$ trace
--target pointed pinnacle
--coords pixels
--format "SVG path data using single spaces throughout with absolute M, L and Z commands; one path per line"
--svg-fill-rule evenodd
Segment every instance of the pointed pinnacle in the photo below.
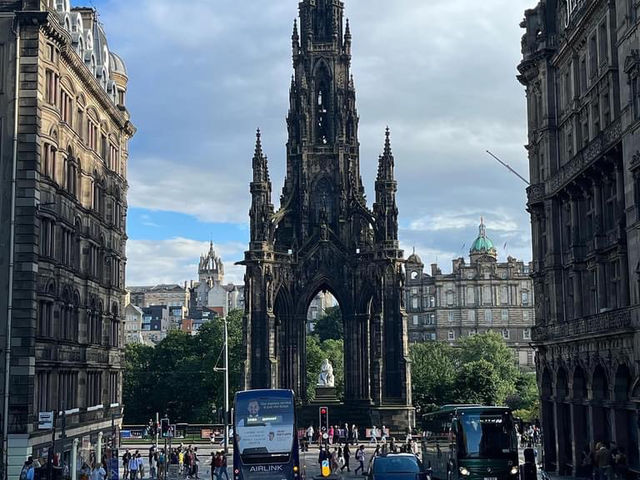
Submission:
M 262 156 L 261 134 L 260 128 L 258 128 L 256 132 L 256 139 L 255 152 L 255 156 L 258 157 Z
M 298 32 L 297 23 L 297 19 L 294 19 L 293 32 L 292 37 L 296 39 L 298 38 Z
M 386 127 L 385 136 L 385 141 L 384 152 L 383 154 L 387 156 L 391 156 L 392 155 L 390 139 L 390 130 L 388 126 Z
M 345 37 L 351 37 L 350 27 L 350 23 L 348 18 L 347 17 L 346 22 Z

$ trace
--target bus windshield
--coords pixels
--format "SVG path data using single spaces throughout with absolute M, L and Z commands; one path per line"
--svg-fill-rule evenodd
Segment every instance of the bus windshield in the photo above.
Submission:
M 458 445 L 460 458 L 509 458 L 517 453 L 517 439 L 512 418 L 509 412 L 495 412 L 485 411 L 483 412 L 462 412 L 458 419 Z
M 241 457 L 257 457 L 290 455 L 293 447 L 294 429 L 294 410 L 293 399 L 291 395 L 283 395 L 278 392 L 263 392 L 252 394 L 248 393 L 236 398 L 236 415 L 235 430 L 236 440 Z

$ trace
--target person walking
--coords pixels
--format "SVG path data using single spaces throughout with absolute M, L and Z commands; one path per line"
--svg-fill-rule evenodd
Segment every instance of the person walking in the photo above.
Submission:
M 384 445 L 387 441 L 387 430 L 385 426 L 383 425 L 382 424 L 381 435 L 381 441 Z
M 359 470 L 360 471 L 362 475 L 365 475 L 364 467 L 365 455 L 364 449 L 364 445 L 360 445 L 358 449 L 356 451 L 355 457 L 356 459 L 359 463 L 358 467 L 355 469 L 354 474 L 357 475 Z
M 306 435 L 308 444 L 311 444 L 313 441 L 314 430 L 313 425 L 309 425 L 309 426 L 306 430 Z
M 131 480 L 136 480 L 138 471 L 138 463 L 136 455 L 132 455 L 129 461 L 128 469 L 130 477 Z
M 136 451 L 136 458 L 138 466 L 138 472 L 140 480 L 144 479 L 144 466 L 143 459 L 139 451 Z
M 347 471 L 350 472 L 350 457 L 351 453 L 349 447 L 349 443 L 347 442 L 344 447 L 343 450 L 344 463 L 341 468 L 342 472 L 346 466 Z
M 128 478 L 129 474 L 129 462 L 131 458 L 131 454 L 128 448 L 126 450 L 122 457 L 124 474 L 124 479 Z
M 370 439 L 369 444 L 374 443 L 377 447 L 378 443 L 377 437 L 378 435 L 378 431 L 376 426 L 374 425 L 373 425 L 370 431 Z
M 227 473 L 228 468 L 227 461 L 227 457 L 224 452 L 225 451 L 221 451 L 222 462 L 221 467 L 220 480 L 222 480 L 222 476 L 223 476 L 228 480 L 229 480 L 228 471 Z
M 164 449 L 162 449 L 159 454 L 158 457 L 158 478 L 162 479 L 164 477 L 164 473 L 166 462 L 166 455 Z
M 357 426 L 354 423 L 351 428 L 352 438 L 352 444 L 355 445 L 358 443 L 359 439 L 359 434 Z
M 106 476 L 106 471 L 101 464 L 96 464 L 93 469 L 91 473 L 90 479 L 93 480 L 105 480 Z
M 21 471 L 20 476 L 20 480 L 33 480 L 34 478 L 34 471 L 33 460 L 32 456 L 29 456 L 25 462 Z

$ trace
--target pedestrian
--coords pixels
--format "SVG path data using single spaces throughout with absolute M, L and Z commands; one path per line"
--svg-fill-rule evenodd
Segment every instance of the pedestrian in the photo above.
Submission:
M 131 454 L 128 448 L 126 450 L 122 457 L 124 474 L 124 476 L 125 480 L 129 475 L 129 462 L 131 458 Z
M 370 439 L 369 444 L 373 443 L 377 446 L 378 445 L 378 441 L 377 438 L 378 434 L 377 427 L 374 425 L 373 425 L 370 431 Z
M 610 453 L 604 441 L 596 446 L 596 454 L 597 476 L 596 480 L 607 480 L 607 471 L 609 467 L 610 463 Z
M 341 468 L 342 472 L 346 466 L 347 471 L 350 472 L 350 454 L 349 443 L 347 442 L 344 447 L 343 450 L 344 463 Z
M 166 450 L 162 449 L 159 454 L 158 457 L 158 478 L 161 478 L 160 479 L 164 477 L 164 473 L 166 462 L 166 458 L 165 451 Z
M 34 471 L 33 460 L 32 456 L 29 456 L 25 462 L 22 468 L 20 475 L 20 480 L 33 480 L 34 476 Z
M 355 445 L 358 443 L 359 439 L 359 434 L 357 426 L 354 424 L 353 424 L 351 429 L 352 435 L 352 444 Z
M 91 473 L 91 480 L 105 480 L 106 476 L 106 471 L 101 464 L 96 464 L 93 469 Z
M 128 469 L 129 471 L 130 479 L 132 480 L 136 480 L 137 475 L 138 471 L 138 463 L 136 455 L 132 455 L 129 461 Z
M 381 431 L 381 441 L 383 444 L 387 442 L 387 430 L 385 426 L 383 424 Z
M 332 426 L 330 426 L 328 432 L 328 443 L 331 444 L 333 443 L 334 429 L 334 427 Z
M 219 476 L 220 480 L 222 480 L 222 476 L 223 476 L 228 480 L 229 480 L 228 474 L 227 469 L 228 471 L 227 458 L 223 450 L 221 453 L 222 461 L 220 477 Z
M 337 447 L 336 449 L 334 446 L 334 448 L 330 455 L 330 465 L 331 471 L 332 473 L 336 473 L 339 468 L 338 455 Z
M 138 466 L 138 472 L 140 480 L 144 479 L 144 466 L 143 459 L 139 451 L 136 451 L 136 459 Z
M 157 469 L 157 452 L 154 451 L 152 455 L 150 455 L 149 460 L 149 464 L 150 476 L 151 480 L 155 480 L 156 479 Z
M 624 448 L 620 447 L 617 453 L 614 458 L 614 471 L 616 478 L 621 479 L 626 479 L 628 474 L 628 463 Z
M 365 475 L 364 467 L 365 455 L 364 449 L 364 445 L 360 445 L 358 449 L 356 451 L 355 457 L 356 459 L 359 463 L 358 467 L 355 469 L 354 474 L 357 475 L 360 470 L 362 475 Z
M 313 440 L 314 430 L 313 425 L 308 425 L 310 426 L 306 429 L 306 433 L 307 441 L 310 445 L 311 444 Z
M 197 454 L 197 447 L 194 447 L 192 454 L 192 459 L 191 464 L 192 462 L 192 468 L 191 472 L 192 476 L 196 479 L 199 479 L 198 472 L 199 464 L 198 466 L 199 460 Z

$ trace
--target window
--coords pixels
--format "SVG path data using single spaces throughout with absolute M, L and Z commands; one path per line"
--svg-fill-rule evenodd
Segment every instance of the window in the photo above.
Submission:
M 40 256 L 46 257 L 53 258 L 55 251 L 55 229 L 53 221 L 49 218 L 42 218 L 40 224 Z
M 504 305 L 509 303 L 509 291 L 508 286 L 502 286 L 501 289 L 501 303 Z
M 503 309 L 501 312 L 501 318 L 502 322 L 508 322 L 509 320 L 509 312 L 507 309 Z
M 78 376 L 78 372 L 60 372 L 58 375 L 58 406 L 59 410 L 69 410 L 77 407 L 77 396 Z
M 582 56 L 580 63 L 580 90 L 581 94 L 582 94 L 586 93 L 587 87 L 587 73 L 586 58 Z
M 51 70 L 46 70 L 45 77 L 45 99 L 48 104 L 54 106 L 58 105 L 59 76 Z
M 435 296 L 430 296 L 429 301 L 429 306 L 432 308 L 436 307 L 435 306 Z M 639 192 L 640 190 L 640 182 L 639 184 Z
M 467 292 L 467 296 L 466 301 L 467 299 L 467 305 L 471 305 L 475 304 L 475 288 L 473 287 L 468 287 L 466 291 Z
M 492 310 L 488 309 L 486 309 L 485 312 L 484 317 L 485 315 L 485 321 L 488 325 L 492 324 L 493 319 Z
M 84 135 L 85 130 L 84 129 L 84 111 L 82 108 L 78 108 L 77 115 L 77 123 L 76 127 L 77 131 L 79 134 L 80 138 L 84 141 L 86 141 L 86 137 Z
M 415 297 L 411 299 L 411 305 L 413 309 L 417 309 L 418 307 L 418 300 L 420 300 L 416 297 Z
M 37 334 L 43 337 L 53 337 L 53 326 L 54 318 L 53 314 L 54 306 L 53 302 L 49 301 L 41 300 L 38 306 L 38 311 Z
M 455 318 L 455 312 L 450 310 L 449 312 L 448 310 L 448 321 L 450 322 L 454 322 Z
M 491 305 L 492 303 L 491 287 L 489 286 L 484 286 L 482 291 L 483 297 L 483 304 L 487 305 Z
M 522 291 L 521 294 L 521 301 L 523 306 L 528 306 L 529 304 L 529 295 L 528 291 Z
M 600 112 L 599 103 L 600 102 L 596 101 L 592 104 L 592 116 L 593 134 L 594 138 L 599 132 L 600 134 Z
M 530 340 L 531 338 L 531 329 L 529 328 L 527 328 L 523 330 L 523 340 Z
M 72 126 L 72 114 L 73 110 L 72 105 L 72 97 L 63 89 L 61 89 L 60 98 L 60 105 L 61 121 L 66 123 L 70 126 Z
M 505 339 L 509 339 L 510 337 L 510 331 L 507 329 L 503 329 L 502 332 L 502 337 Z
M 473 322 L 477 321 L 476 320 L 476 311 L 474 310 L 469 310 L 468 313 L 468 321 Z
M 530 318 L 530 316 L 529 311 L 523 311 L 523 321 L 527 323 L 529 322 Z
M 119 152 L 116 146 L 111 143 L 109 145 L 109 161 L 110 169 L 116 172 L 116 173 L 120 173 L 119 170 Z
M 448 291 L 446 295 L 446 299 L 448 307 L 449 306 L 453 306 L 454 304 L 454 294 L 452 291 Z
M 412 322 L 414 326 L 420 325 L 419 324 L 419 316 L 417 315 L 413 315 L 412 318 Z
M 455 332 L 453 330 L 449 330 L 448 333 L 448 340 L 450 341 L 454 341 L 455 339 Z
M 41 174 L 55 181 L 56 159 L 56 150 L 54 146 L 49 143 L 43 143 L 42 152 L 41 170 Z
M 111 404 L 119 403 L 118 390 L 118 376 L 119 376 L 117 372 L 109 372 L 109 400 Z
M 51 376 L 50 372 L 36 372 L 36 403 L 38 412 L 50 411 L 52 406 L 51 405 L 50 396 L 51 386 L 50 384 Z
M 87 143 L 89 148 L 97 152 L 98 140 L 98 128 L 97 124 L 90 120 L 89 119 L 87 127 Z
M 608 48 L 607 27 L 606 22 L 603 21 L 600 25 L 598 34 L 599 40 L 599 55 L 601 64 L 606 64 L 608 59 Z
M 534 364 L 534 353 L 532 350 L 528 350 L 527 353 L 527 365 L 530 366 Z
M 87 402 L 86 407 L 90 407 L 97 406 L 102 404 L 102 372 L 89 372 L 87 375 Z

